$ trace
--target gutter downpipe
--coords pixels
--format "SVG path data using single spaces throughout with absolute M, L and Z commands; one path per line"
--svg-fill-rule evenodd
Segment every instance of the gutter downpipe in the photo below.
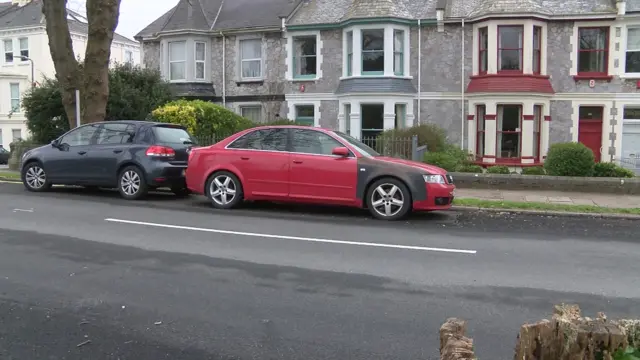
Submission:
M 221 31 L 220 30 L 220 34 L 222 37 L 222 90 L 222 101 L 223 107 L 227 108 L 226 107 L 226 38 L 223 32 Z
M 461 150 L 464 150 L 464 129 L 466 121 L 465 120 L 465 21 L 462 17 L 461 24 L 461 85 L 461 141 L 460 139 Z
M 421 19 L 418 19 L 418 87 L 417 91 L 418 99 L 417 105 L 418 105 L 417 113 L 418 117 L 417 122 L 419 125 L 421 122 Z

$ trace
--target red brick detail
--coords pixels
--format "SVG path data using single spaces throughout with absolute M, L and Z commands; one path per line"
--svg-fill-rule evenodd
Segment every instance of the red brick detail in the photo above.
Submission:
M 487 158 L 492 159 L 496 158 L 496 156 L 490 155 L 483 155 L 483 158 Z
M 551 121 L 551 116 L 544 116 L 544 121 Z
M 467 115 L 467 120 L 470 120 L 471 121 L 475 119 L 475 116 L 473 115 Z
M 534 115 L 523 115 L 523 120 L 534 120 Z
M 493 74 L 489 75 L 471 76 L 471 80 L 466 91 L 468 93 L 510 93 L 514 92 L 521 93 L 544 93 L 551 94 L 555 93 L 551 84 L 548 76 L 515 74 Z
M 485 120 L 496 120 L 497 116 L 498 115 L 494 115 L 486 114 L 485 116 Z
M 531 156 L 522 156 L 521 159 L 526 160 L 531 160 L 536 158 L 532 156 Z
M 585 75 L 580 74 L 578 75 L 574 75 L 573 77 L 574 81 L 588 80 L 605 81 L 610 82 L 613 78 L 613 76 L 605 74 L 597 74 L 589 75 L 585 74 Z

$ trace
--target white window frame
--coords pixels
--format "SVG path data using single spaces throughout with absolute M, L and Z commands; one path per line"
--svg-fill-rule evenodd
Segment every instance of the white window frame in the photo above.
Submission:
M 628 46 L 628 36 L 630 30 L 636 30 L 640 31 L 640 24 L 631 24 L 624 27 L 624 38 L 621 42 L 623 43 L 620 56 L 621 62 L 620 73 L 622 78 L 640 78 L 640 71 L 636 72 L 626 72 L 626 56 L 629 51 Z M 636 52 L 640 52 L 640 48 L 636 49 L 632 49 L 631 51 Z
M 236 37 L 236 47 L 238 56 L 237 69 L 237 80 L 240 82 L 263 81 L 265 76 L 265 67 L 264 69 L 265 61 L 264 62 L 265 53 L 264 42 L 262 37 L 251 36 L 249 37 Z M 241 45 L 243 41 L 259 41 L 261 45 L 261 51 L 260 58 L 254 58 L 246 59 L 242 58 Z M 242 70 L 242 64 L 245 62 L 251 62 L 251 61 L 255 62 L 256 61 L 260 61 L 260 75 L 256 77 L 243 77 Z
M 364 77 L 388 77 L 412 79 L 410 64 L 411 55 L 410 42 L 410 27 L 402 25 L 392 24 L 372 24 L 370 25 L 360 25 L 349 27 L 343 29 L 343 69 L 341 78 Z M 377 75 L 363 74 L 362 69 L 362 30 L 375 30 L 384 29 L 384 69 L 383 74 Z M 403 64 L 404 75 L 396 75 L 394 71 L 394 30 L 400 30 L 404 32 L 403 49 Z M 348 76 L 348 38 L 347 33 L 352 31 L 352 73 Z
M 21 111 L 21 98 L 20 89 L 20 85 L 21 84 L 12 82 L 9 87 L 10 87 L 9 91 L 10 99 L 10 111 L 14 112 L 15 113 L 20 113 Z M 18 97 L 16 98 L 13 97 L 12 90 L 14 86 L 16 86 L 18 90 Z M 13 105 L 14 100 L 18 102 L 17 108 L 13 106 Z
M 123 62 L 133 64 L 133 51 L 131 50 L 125 50 L 124 55 L 125 53 L 125 61 Z
M 260 110 L 260 117 L 259 122 L 264 122 L 264 113 L 262 103 L 258 102 L 247 102 L 245 103 L 236 103 L 236 113 L 241 116 L 243 116 L 243 109 L 248 108 L 259 108 Z
M 613 21 L 581 21 L 583 22 L 575 21 L 573 27 L 573 32 L 570 38 L 571 48 L 570 56 L 571 66 L 569 75 L 574 76 L 578 75 L 578 71 L 579 29 L 582 28 L 609 27 L 608 40 L 609 47 L 608 51 L 607 68 L 607 75 L 611 76 L 617 72 L 614 65 L 613 56 L 616 53 L 615 46 L 616 41 L 612 41 L 615 37 L 615 27 Z
M 202 41 L 194 41 L 193 51 L 194 57 L 194 67 L 193 71 L 194 75 L 194 79 L 197 81 L 201 81 L 206 79 L 207 65 L 206 67 L 207 51 L 207 46 L 206 42 Z M 197 59 L 197 48 L 198 44 L 202 44 L 204 46 L 204 50 L 203 53 L 204 59 L 200 60 Z M 197 64 L 200 64 L 199 63 L 203 64 L 203 75 L 202 77 L 198 77 L 197 70 Z
M 31 57 L 30 56 L 29 45 L 29 38 L 27 37 L 22 37 L 18 39 L 19 51 L 20 56 L 24 56 L 27 58 Z M 22 47 L 22 41 L 25 40 L 26 42 L 26 49 Z M 20 58 L 20 61 L 27 61 L 27 60 Z M 21 54 L 23 53 L 21 52 L 26 51 L 26 55 Z
M 472 59 L 472 74 L 475 76 L 480 75 L 479 60 L 479 30 L 482 28 L 487 28 L 487 32 L 488 42 L 486 51 L 487 53 L 487 71 L 481 75 L 494 75 L 498 73 L 498 27 L 503 26 L 523 26 L 522 73 L 524 75 L 533 75 L 533 68 L 534 48 L 533 35 L 534 27 L 538 27 L 541 29 L 540 40 L 540 73 L 535 75 L 546 76 L 548 71 L 547 64 L 547 23 L 541 21 L 529 19 L 523 20 L 500 19 L 498 20 L 489 20 L 480 22 L 473 24 Z
M 3 45 L 4 57 L 3 62 L 7 64 L 13 64 L 14 62 L 14 48 L 13 39 L 4 39 L 3 41 Z M 7 51 L 6 46 L 6 44 L 9 42 L 11 45 L 11 51 Z M 8 61 L 6 55 L 8 54 L 11 53 L 12 55 L 12 60 L 10 61 Z
M 22 129 L 11 128 L 12 134 L 12 142 L 22 139 Z M 18 131 L 20 136 L 16 138 L 14 135 L 14 131 L 15 132 Z
M 314 81 L 322 78 L 322 70 L 323 54 L 322 56 L 323 43 L 320 31 L 302 31 L 298 32 L 286 32 L 287 44 L 287 53 L 286 62 L 287 68 L 285 76 L 288 81 Z M 316 39 L 316 73 L 315 77 L 295 78 L 293 59 L 295 55 L 294 50 L 294 42 L 296 38 L 303 37 L 313 37 L 314 35 Z
M 168 42 L 168 77 L 169 81 L 174 82 L 179 82 L 187 80 L 187 56 L 186 52 L 187 48 L 187 40 L 177 40 Z M 171 45 L 179 43 L 184 44 L 185 50 L 185 55 L 184 60 L 171 60 Z M 171 68 L 171 63 L 183 63 L 184 67 L 184 78 L 180 78 L 172 79 Z
M 290 121 L 295 121 L 296 117 L 297 107 L 300 106 L 314 106 L 314 127 L 320 127 L 320 121 L 321 115 L 320 110 L 321 100 L 300 100 L 298 101 L 287 101 L 288 109 L 287 119 L 292 120 Z

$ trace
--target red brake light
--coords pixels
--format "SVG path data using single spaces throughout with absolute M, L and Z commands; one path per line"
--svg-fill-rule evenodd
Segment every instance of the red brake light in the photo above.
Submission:
M 175 150 L 169 147 L 161 146 L 156 146 L 158 145 L 154 146 L 150 146 L 146 151 L 146 156 L 165 157 L 174 157 L 175 155 Z

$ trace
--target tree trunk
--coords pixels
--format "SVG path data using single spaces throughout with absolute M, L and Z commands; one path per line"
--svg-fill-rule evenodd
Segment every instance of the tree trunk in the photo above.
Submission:
M 115 28 L 117 27 L 121 0 L 87 0 L 88 38 L 82 70 L 73 52 L 72 41 L 67 23 L 66 0 L 43 0 L 43 13 L 45 17 L 50 50 L 56 73 L 56 77 L 60 84 L 62 93 L 62 100 L 71 128 L 76 127 L 75 98 L 75 90 L 80 89 L 82 110 L 81 115 L 82 123 L 87 123 L 103 121 L 106 114 L 106 108 L 109 92 L 108 76 L 111 45 Z
M 46 29 L 48 37 L 50 51 L 56 73 L 56 77 L 61 87 L 62 100 L 69 122 L 71 128 L 76 127 L 75 104 L 75 90 L 79 88 L 81 76 L 80 76 L 79 65 L 74 55 L 72 42 L 67 23 L 66 0 L 43 0 L 43 11 L 46 21 Z
M 110 53 L 114 32 L 117 27 L 121 0 L 87 0 L 88 40 L 85 55 L 83 74 L 84 78 L 82 90 L 83 103 L 88 106 L 83 107 L 83 122 L 87 123 L 103 121 L 106 115 L 106 109 L 109 93 L 109 85 L 108 80 Z

